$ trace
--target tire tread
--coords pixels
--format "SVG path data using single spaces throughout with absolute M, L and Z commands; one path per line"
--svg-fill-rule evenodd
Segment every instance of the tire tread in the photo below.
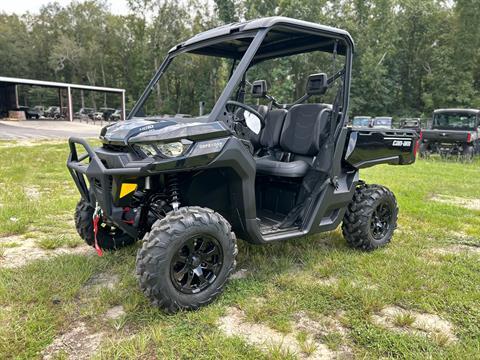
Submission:
M 349 205 L 343 220 L 342 229 L 343 236 L 349 245 L 355 248 L 368 251 L 385 245 L 390 242 L 397 224 L 398 209 L 397 202 L 394 195 L 390 190 L 383 186 L 374 184 L 370 185 L 364 184 L 360 184 L 355 191 L 353 199 Z M 386 197 L 392 199 L 394 206 L 392 217 L 392 230 L 389 235 L 384 238 L 381 245 L 375 243 L 371 241 L 370 232 L 370 214 L 374 211 L 376 202 L 380 199 Z

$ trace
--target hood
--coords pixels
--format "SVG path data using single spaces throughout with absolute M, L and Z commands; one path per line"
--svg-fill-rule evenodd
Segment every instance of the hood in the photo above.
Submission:
M 124 121 L 120 121 L 114 124 L 104 127 L 101 132 L 100 138 L 104 143 L 116 145 L 126 145 L 130 143 L 140 143 L 164 141 L 173 141 L 179 139 L 199 140 L 230 136 L 231 132 L 223 122 L 205 122 L 205 118 L 188 118 L 172 117 L 170 118 L 136 118 Z

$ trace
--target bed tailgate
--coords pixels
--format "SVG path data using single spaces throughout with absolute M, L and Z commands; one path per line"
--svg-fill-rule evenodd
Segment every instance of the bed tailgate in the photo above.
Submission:
M 347 147 L 345 152 L 344 159 L 347 163 L 356 168 L 365 168 L 380 164 L 403 165 L 411 164 L 415 162 L 419 136 L 415 130 L 400 129 L 396 130 L 386 129 L 359 129 L 351 128 L 349 130 Z

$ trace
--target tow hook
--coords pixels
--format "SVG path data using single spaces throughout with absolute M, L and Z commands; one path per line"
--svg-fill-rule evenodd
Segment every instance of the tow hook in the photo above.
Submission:
M 99 222 L 102 214 L 102 212 L 101 208 L 97 205 L 93 216 L 93 221 L 94 241 L 94 247 L 99 257 L 103 256 L 103 252 L 101 248 L 99 247 L 97 239 L 98 229 Z

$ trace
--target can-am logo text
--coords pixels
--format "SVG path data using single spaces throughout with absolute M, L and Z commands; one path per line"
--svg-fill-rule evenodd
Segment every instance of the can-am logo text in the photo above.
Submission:
M 411 141 L 404 141 L 400 140 L 396 140 L 394 141 L 393 141 L 392 145 L 396 147 L 410 147 L 411 145 Z

